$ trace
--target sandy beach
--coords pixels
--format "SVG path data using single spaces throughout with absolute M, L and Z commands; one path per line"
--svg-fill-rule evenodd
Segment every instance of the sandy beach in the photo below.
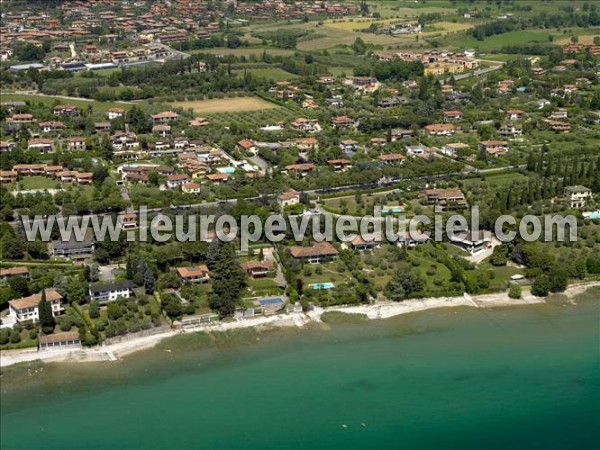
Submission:
M 321 322 L 321 316 L 326 312 L 339 312 L 351 314 L 362 314 L 371 319 L 384 319 L 404 314 L 441 308 L 465 306 L 480 308 L 515 306 L 522 306 L 545 303 L 545 298 L 536 297 L 527 293 L 520 299 L 511 299 L 506 292 L 488 295 L 452 297 L 413 299 L 400 302 L 381 302 L 370 305 L 336 306 L 325 308 L 317 308 L 307 313 L 296 313 L 267 316 L 230 322 L 221 322 L 173 330 L 158 334 L 126 340 L 117 343 L 90 348 L 54 350 L 39 352 L 35 349 L 13 350 L 0 352 L 0 367 L 5 367 L 19 363 L 37 360 L 45 362 L 69 362 L 116 361 L 129 354 L 154 347 L 163 339 L 184 333 L 205 332 L 219 332 L 251 327 L 261 328 L 272 327 L 302 327 L 311 322 Z M 600 287 L 600 281 L 569 286 L 562 295 L 570 299 L 584 292 L 591 287 Z

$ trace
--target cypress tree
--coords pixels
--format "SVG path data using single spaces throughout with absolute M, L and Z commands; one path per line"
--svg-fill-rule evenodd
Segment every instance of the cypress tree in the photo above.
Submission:
M 38 303 L 38 307 L 39 323 L 42 330 L 45 334 L 51 334 L 54 330 L 56 323 L 54 317 L 52 313 L 52 308 L 50 303 L 46 299 L 46 293 L 43 289 L 41 296 L 40 302 Z

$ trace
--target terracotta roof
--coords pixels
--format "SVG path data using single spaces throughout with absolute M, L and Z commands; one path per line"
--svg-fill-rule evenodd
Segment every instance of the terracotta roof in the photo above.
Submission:
M 80 336 L 78 332 L 62 332 L 64 333 L 59 333 L 48 335 L 43 335 L 39 337 L 39 343 L 42 344 L 54 343 L 70 341 L 80 341 Z
M 176 174 L 172 175 L 169 175 L 167 179 L 169 181 L 180 181 L 189 179 L 189 175 L 185 174 Z
M 309 171 L 315 169 L 315 165 L 310 163 L 301 163 L 299 164 L 294 164 L 286 166 L 286 170 L 303 171 Z
M 252 141 L 247 139 L 243 139 L 238 142 L 238 145 L 243 148 L 247 150 L 255 146 L 255 145 Z
M 17 299 L 9 301 L 9 305 L 15 309 L 20 310 L 28 308 L 37 307 L 41 299 L 41 293 L 37 293 L 30 296 Z M 46 300 L 49 302 L 62 299 L 62 296 L 54 289 L 46 289 Z
M 268 270 L 272 268 L 273 266 L 273 261 L 267 260 L 263 261 L 251 260 L 252 261 L 248 261 L 241 264 L 242 269 L 246 270 L 261 269 Z
M 402 154 L 397 153 L 395 154 L 385 154 L 378 156 L 378 159 L 382 161 L 392 161 L 403 160 L 407 158 Z
M 309 247 L 305 247 L 299 246 L 292 247 L 290 251 L 292 256 L 296 258 L 305 258 L 315 256 L 333 256 L 338 254 L 338 251 L 334 248 L 332 244 L 328 242 L 321 242 L 313 245 Z
M 188 267 L 181 267 L 176 269 L 178 274 L 182 278 L 186 278 L 203 277 L 209 274 L 209 268 L 205 265 L 198 265 L 200 266 Z
M 207 179 L 213 181 L 223 181 L 228 179 L 229 178 L 229 174 L 223 173 L 219 173 L 215 174 L 210 174 L 206 176 Z
M 17 267 L 14 267 L 6 269 L 0 269 L 0 277 L 6 277 L 18 275 L 25 275 L 29 273 L 27 267 L 21 266 Z
M 507 146 L 508 144 L 508 142 L 506 141 L 489 140 L 485 141 L 482 141 L 479 143 L 485 147 L 503 146 Z

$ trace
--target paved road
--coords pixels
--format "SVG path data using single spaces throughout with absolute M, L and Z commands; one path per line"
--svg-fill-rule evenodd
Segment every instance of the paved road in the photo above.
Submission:
M 457 81 L 468 78 L 472 76 L 478 76 L 483 75 L 500 69 L 504 66 L 500 65 L 496 65 L 498 66 L 494 66 L 487 68 L 477 70 L 471 73 L 459 74 L 454 76 L 454 79 Z

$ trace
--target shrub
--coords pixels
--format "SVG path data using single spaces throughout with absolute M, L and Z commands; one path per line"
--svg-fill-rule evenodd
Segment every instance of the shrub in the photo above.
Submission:
M 19 343 L 21 340 L 21 336 L 19 331 L 13 330 L 10 335 L 10 343 Z
M 512 284 L 509 290 L 509 297 L 513 299 L 517 299 L 521 298 L 522 289 L 521 288 L 519 285 L 514 284 L 513 286 Z

